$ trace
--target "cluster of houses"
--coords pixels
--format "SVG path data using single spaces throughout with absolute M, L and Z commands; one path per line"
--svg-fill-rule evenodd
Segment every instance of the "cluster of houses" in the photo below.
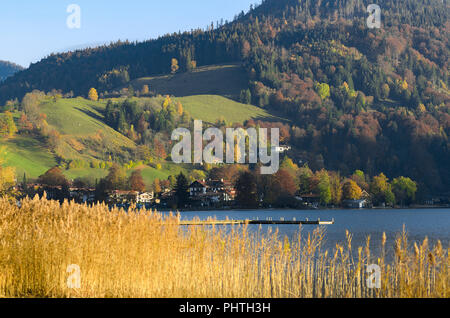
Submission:
M 366 191 L 364 189 L 361 198 L 356 200 L 345 200 L 341 203 L 343 208 L 354 209 L 362 209 L 371 207 L 371 203 L 370 194 Z M 320 195 L 311 193 L 309 194 L 303 194 L 297 193 L 295 197 L 297 201 L 301 203 L 304 207 L 316 209 L 319 208 L 320 202 Z
M 46 198 L 50 200 L 60 200 L 67 199 L 78 203 L 85 204 L 83 203 L 91 204 L 96 202 L 96 190 L 93 188 L 82 188 L 70 187 L 65 189 L 60 186 L 52 186 L 36 184 L 28 185 L 28 191 L 30 191 L 41 196 L 45 194 Z M 138 204 L 151 204 L 154 199 L 154 192 L 147 192 L 127 191 L 115 190 L 109 192 L 106 201 L 109 204 L 129 204 L 133 203 Z
M 229 205 L 235 200 L 236 192 L 234 185 L 230 182 L 220 179 L 222 180 L 202 180 L 193 182 L 189 187 L 189 196 L 193 206 L 207 207 L 211 206 L 215 206 L 220 204 Z
M 188 188 L 191 207 L 207 207 L 230 206 L 235 199 L 236 191 L 232 183 L 224 180 L 213 180 L 202 180 L 194 181 Z M 121 206 L 135 204 L 147 207 L 169 207 L 174 200 L 175 195 L 175 191 L 166 190 L 157 197 L 154 192 L 144 192 L 130 191 L 114 190 L 109 192 L 106 198 L 106 203 L 112 205 L 117 205 Z M 84 203 L 91 204 L 97 201 L 96 190 L 91 188 L 77 188 L 73 187 L 66 189 L 60 186 L 46 186 L 37 184 L 27 185 L 33 192 L 42 196 L 45 193 L 47 199 L 54 200 L 62 200 L 66 199 L 84 204 Z

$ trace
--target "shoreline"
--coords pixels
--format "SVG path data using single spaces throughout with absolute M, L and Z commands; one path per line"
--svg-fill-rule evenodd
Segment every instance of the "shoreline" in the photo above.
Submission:
M 254 211 L 271 211 L 275 210 L 286 211 L 303 211 L 307 212 L 332 211 L 366 211 L 370 212 L 372 210 L 410 210 L 417 209 L 415 210 L 435 209 L 433 210 L 442 209 L 450 209 L 450 205 L 440 206 L 426 206 L 420 205 L 422 206 L 400 207 L 377 207 L 357 209 L 343 208 L 329 208 L 307 209 L 283 208 L 256 208 L 252 209 L 244 208 L 223 208 L 193 209 L 169 209 L 151 208 L 159 212 L 167 212 L 182 213 L 197 212 L 201 213 L 205 212 L 210 212 L 227 211 L 231 212 Z

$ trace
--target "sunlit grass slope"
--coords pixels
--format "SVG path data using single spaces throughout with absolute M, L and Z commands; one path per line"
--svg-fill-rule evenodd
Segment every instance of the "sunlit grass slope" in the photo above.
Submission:
M 192 118 L 202 120 L 206 122 L 213 123 L 220 119 L 224 119 L 229 124 L 238 123 L 242 123 L 250 119 L 256 119 L 272 121 L 278 119 L 274 116 L 273 116 L 263 109 L 252 105 L 246 105 L 224 97 L 215 95 L 198 95 L 196 96 L 190 96 L 176 99 L 181 102 L 184 108 L 191 114 Z

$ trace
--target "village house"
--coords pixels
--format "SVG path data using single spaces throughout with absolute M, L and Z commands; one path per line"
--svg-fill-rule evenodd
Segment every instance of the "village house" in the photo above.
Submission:
M 148 204 L 152 202 L 154 198 L 154 192 L 145 192 L 141 193 L 136 191 L 128 191 L 114 190 L 109 193 L 108 203 L 113 204 Z
M 65 189 L 61 186 L 51 186 L 36 183 L 32 184 L 27 184 L 27 189 L 30 195 L 33 196 L 36 194 L 40 196 L 38 197 L 43 197 L 45 194 L 45 198 L 49 200 L 60 200 L 69 199 L 69 195 L 67 191 L 67 189 Z
M 189 194 L 193 205 L 203 206 L 207 206 L 216 205 L 222 203 L 228 203 L 234 201 L 236 193 L 236 191 L 231 183 L 226 181 L 222 179 L 223 180 L 198 180 L 193 182 L 189 187 Z
M 75 188 L 70 188 L 69 190 L 70 200 L 72 200 L 76 202 L 77 203 L 94 203 L 95 201 L 95 189 Z
M 367 207 L 367 203 L 368 203 L 366 199 L 361 199 L 357 200 L 347 200 L 343 201 L 343 205 L 345 208 L 354 209 L 362 209 L 366 207 Z
M 307 194 L 300 194 L 298 191 L 297 194 L 295 196 L 296 200 L 300 201 L 301 203 L 307 207 L 313 208 L 315 209 L 319 207 L 320 201 L 320 196 L 316 194 L 311 193 Z
M 154 192 L 146 192 L 142 193 L 139 193 L 137 196 L 136 203 L 141 204 L 148 204 L 152 203 L 152 202 L 154 198 Z
M 194 181 L 189 187 L 189 191 L 191 199 L 192 198 L 198 196 L 202 194 L 206 194 L 207 188 L 205 180 L 200 180 L 202 181 Z

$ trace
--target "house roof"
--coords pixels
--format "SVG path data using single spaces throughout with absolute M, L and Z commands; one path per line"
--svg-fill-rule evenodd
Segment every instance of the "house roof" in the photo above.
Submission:
M 224 179 L 218 180 L 213 180 L 211 179 L 206 181 L 204 180 L 198 180 L 193 182 L 189 187 L 190 188 L 207 188 L 211 187 L 216 188 L 230 188 L 234 186 L 231 182 L 223 180 Z
M 191 188 L 196 188 L 200 187 L 202 188 L 206 187 L 206 185 L 205 181 L 195 181 L 188 187 Z

